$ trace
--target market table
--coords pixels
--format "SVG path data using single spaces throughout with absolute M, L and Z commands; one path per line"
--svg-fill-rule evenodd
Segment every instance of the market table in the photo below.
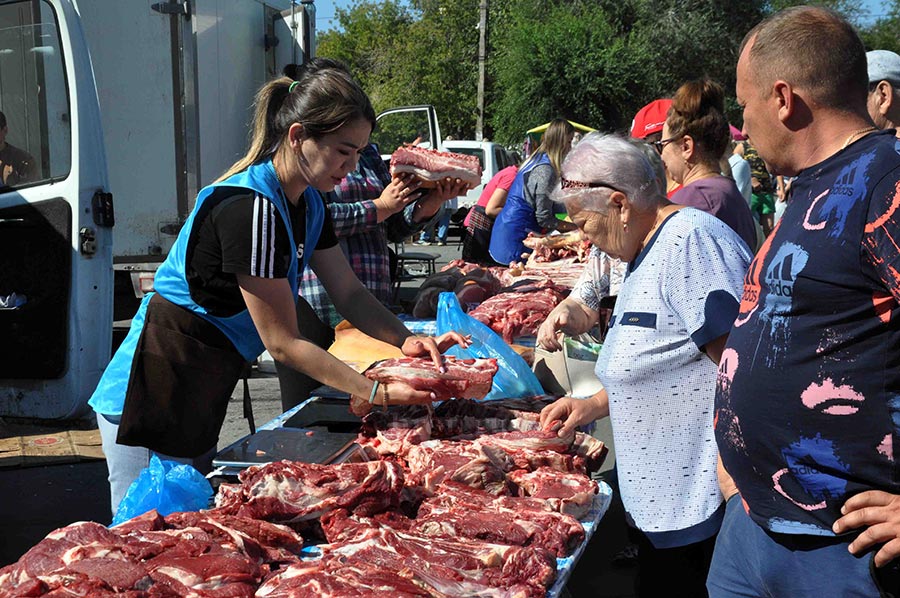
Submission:
M 217 455 L 213 462 L 216 468 L 208 477 L 212 478 L 236 475 L 245 467 L 283 458 L 289 458 L 289 454 L 275 454 L 272 450 L 291 451 L 291 443 L 278 435 L 286 431 L 285 437 L 293 439 L 302 444 L 308 439 L 311 445 L 317 441 L 322 441 L 320 421 L 323 417 L 335 417 L 335 427 L 340 428 L 354 417 L 349 414 L 347 395 L 335 392 L 327 397 L 315 396 L 259 426 L 256 434 L 247 436 L 227 447 Z M 612 488 L 602 480 L 589 512 L 579 520 L 585 532 L 585 537 L 572 554 L 564 558 L 557 558 L 557 578 L 547 593 L 548 598 L 561 596 L 570 576 L 601 520 L 607 511 L 612 499 Z M 331 440 L 323 452 L 319 450 L 320 462 L 336 463 L 363 457 L 350 448 L 357 434 L 349 432 L 340 433 L 330 432 Z M 304 558 L 315 559 L 321 554 L 315 544 L 304 548 Z M 301 425 L 309 422 L 313 424 L 308 428 Z M 344 413 L 348 414 L 346 418 L 339 417 Z

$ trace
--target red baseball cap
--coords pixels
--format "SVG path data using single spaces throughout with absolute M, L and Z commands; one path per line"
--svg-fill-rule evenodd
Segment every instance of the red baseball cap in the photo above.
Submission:
M 631 128 L 631 137 L 638 139 L 643 139 L 649 135 L 655 133 L 662 131 L 669 109 L 672 104 L 672 99 L 657 99 L 642 107 L 636 114 L 633 120 Z

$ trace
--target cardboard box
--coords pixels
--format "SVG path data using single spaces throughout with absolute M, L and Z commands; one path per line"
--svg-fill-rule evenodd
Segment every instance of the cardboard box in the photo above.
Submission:
M 600 345 L 595 344 L 587 345 L 577 340 L 566 337 L 563 343 L 563 351 L 549 352 L 539 347 L 535 347 L 533 370 L 547 393 L 555 395 L 566 395 L 576 397 L 588 397 L 602 389 L 602 385 L 594 373 L 595 366 Z

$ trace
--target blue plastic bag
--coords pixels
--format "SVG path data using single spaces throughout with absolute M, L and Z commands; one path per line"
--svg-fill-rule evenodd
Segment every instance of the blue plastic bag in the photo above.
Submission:
M 175 512 L 194 511 L 207 508 L 213 493 L 211 485 L 203 475 L 190 465 L 160 459 L 153 453 L 149 464 L 131 485 L 118 507 L 112 525 L 116 525 L 154 509 L 164 516 Z
M 440 293 L 437 311 L 437 334 L 455 331 L 472 337 L 470 346 L 467 350 L 455 345 L 446 353 L 458 358 L 496 358 L 499 368 L 494 378 L 492 389 L 485 398 L 490 399 L 513 398 L 537 396 L 545 394 L 540 382 L 526 363 L 502 338 L 486 325 L 463 312 L 455 294 L 450 292 Z

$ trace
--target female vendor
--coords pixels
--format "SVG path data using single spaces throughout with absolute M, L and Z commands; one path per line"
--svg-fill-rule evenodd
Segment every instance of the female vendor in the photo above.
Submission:
M 144 297 L 127 337 L 110 362 L 89 403 L 96 412 L 108 468 L 113 512 L 140 471 L 148 465 L 151 454 L 190 464 L 202 472 L 210 470 L 229 398 L 244 366 L 266 349 L 278 361 L 348 394 L 354 402 L 370 405 L 428 403 L 434 396 L 401 383 L 378 386 L 299 334 L 296 313 L 298 274 L 307 265 L 313 268 L 340 312 L 363 332 L 401 348 L 406 356 L 430 356 L 440 368 L 443 351 L 457 343 L 466 346 L 466 339 L 453 332 L 437 338 L 414 337 L 355 277 L 338 245 L 319 191 L 332 190 L 355 166 L 376 122 L 370 100 L 351 76 L 338 68 L 305 73 L 297 82 L 284 77 L 265 84 L 257 94 L 250 150 L 216 182 L 200 191 L 193 210 L 154 280 L 155 292 Z

